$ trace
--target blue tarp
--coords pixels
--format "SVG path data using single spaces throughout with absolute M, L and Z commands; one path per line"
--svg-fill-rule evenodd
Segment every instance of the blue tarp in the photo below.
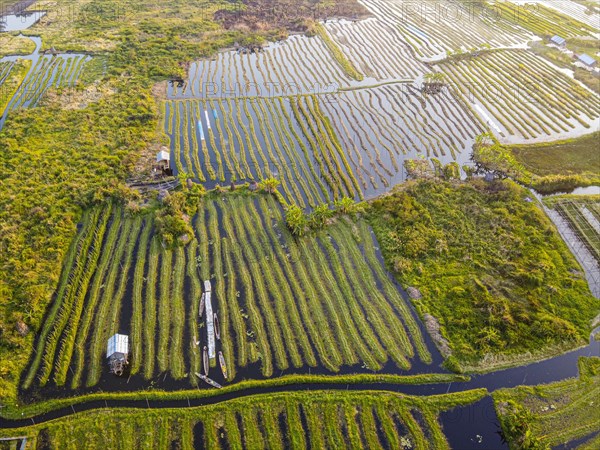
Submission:
M 202 124 L 200 120 L 198 120 L 197 123 L 198 128 L 200 135 L 201 140 L 205 140 Z

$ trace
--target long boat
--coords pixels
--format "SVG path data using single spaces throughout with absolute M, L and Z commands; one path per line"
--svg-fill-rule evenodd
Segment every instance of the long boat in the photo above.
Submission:
M 202 317 L 204 311 L 205 305 L 205 294 L 203 293 L 201 297 L 201 300 L 199 306 L 199 317 Z
M 227 380 L 228 378 L 228 374 L 225 362 L 225 359 L 223 354 L 222 351 L 219 351 L 218 354 L 221 370 L 225 379 Z
M 215 336 L 219 341 L 220 339 L 220 331 L 218 317 L 216 313 L 214 315 L 214 326 Z
M 207 110 L 203 111 L 205 112 L 205 116 L 207 124 L 207 127 L 210 131 L 211 127 L 210 121 L 209 117 L 208 112 Z
M 208 351 L 207 346 L 204 346 L 203 351 L 203 364 L 205 375 L 208 375 L 209 371 L 209 362 Z
M 204 375 L 197 373 L 194 374 L 203 381 L 212 386 L 216 388 L 222 388 L 222 385 Z

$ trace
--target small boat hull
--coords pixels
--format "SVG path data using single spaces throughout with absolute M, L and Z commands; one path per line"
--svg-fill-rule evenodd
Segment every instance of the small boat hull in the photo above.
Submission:
M 205 305 L 205 295 L 203 292 L 199 306 L 199 317 L 202 317 L 204 311 Z
M 225 359 L 223 354 L 222 351 L 219 351 L 218 355 L 219 357 L 219 361 L 221 369 L 222 372 L 225 379 L 227 380 L 228 378 L 228 374 L 225 362 Z
M 203 381 L 212 386 L 216 388 L 222 388 L 222 385 L 204 375 L 197 373 L 194 374 Z
M 203 366 L 205 375 L 207 376 L 209 372 L 209 363 L 208 350 L 206 346 L 204 346 L 203 351 Z
M 220 339 L 220 330 L 218 318 L 216 312 L 214 315 L 214 324 L 215 336 L 219 341 Z

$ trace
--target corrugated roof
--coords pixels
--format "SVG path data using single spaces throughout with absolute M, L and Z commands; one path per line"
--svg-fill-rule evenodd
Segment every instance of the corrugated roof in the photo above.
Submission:
M 582 54 L 578 56 L 578 58 L 579 60 L 587 65 L 593 65 L 596 61 L 595 59 L 590 56 L 586 54 Z
M 158 162 L 165 161 L 170 161 L 170 155 L 168 152 L 164 151 L 159 151 L 161 152 L 158 152 L 156 161 Z
M 108 339 L 107 346 L 107 353 L 106 357 L 108 358 L 114 354 L 119 353 L 128 354 L 128 335 L 116 334 Z
M 556 35 L 551 38 L 551 42 L 552 42 L 558 45 L 563 45 L 566 41 L 565 39 L 557 35 Z

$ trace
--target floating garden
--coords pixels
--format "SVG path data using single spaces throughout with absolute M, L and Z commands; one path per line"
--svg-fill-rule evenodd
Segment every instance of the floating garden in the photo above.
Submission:
M 600 107 L 598 96 L 568 76 L 557 71 L 542 59 L 526 51 L 513 50 L 489 52 L 458 61 L 443 64 L 439 67 L 447 76 L 454 90 L 460 93 L 478 109 L 493 130 L 498 133 L 501 142 L 545 141 L 577 136 L 583 133 L 594 131 L 593 127 L 600 116 Z M 505 74 L 511 74 L 510 79 Z
M 197 100 L 167 101 L 164 124 L 170 140 L 175 166 L 179 173 L 184 172 L 210 187 L 242 180 L 260 180 L 270 177 L 280 178 L 282 193 L 288 200 L 304 207 L 315 206 L 320 203 L 344 197 L 363 198 L 362 190 L 355 177 L 347 157 L 329 120 L 323 113 L 321 107 L 322 98 L 315 96 L 303 96 L 287 98 L 228 99 L 205 102 Z
M 219 404 L 188 408 L 98 410 L 84 413 L 22 429 L 0 431 L 1 435 L 8 433 L 27 436 L 27 441 L 37 446 L 49 446 L 53 448 L 76 449 L 85 441 L 87 448 L 141 448 L 221 449 L 262 448 L 267 444 L 270 449 L 341 448 L 449 449 L 439 418 L 439 413 L 476 402 L 486 395 L 486 391 L 481 389 L 458 393 L 424 397 L 415 397 L 380 391 L 353 391 L 349 392 L 323 391 L 291 392 L 257 395 L 230 400 Z
M 335 41 L 357 68 L 367 76 L 379 80 L 399 79 L 412 80 L 429 71 L 426 65 L 413 57 L 409 48 L 396 28 L 389 25 L 375 18 L 370 18 L 359 22 L 339 21 L 329 21 L 324 24 L 331 38 Z
M 583 245 L 600 266 L 600 196 L 572 196 L 566 195 L 548 199 L 544 202 L 558 213 L 565 222 L 578 241 L 582 243 Z
M 337 96 L 334 101 L 324 102 L 322 107 L 330 118 L 358 180 L 367 197 L 386 192 L 393 185 L 404 180 L 403 164 L 406 159 L 416 157 L 437 158 L 444 163 L 458 161 L 462 164 L 469 162 L 470 149 L 475 137 L 484 129 L 482 124 L 466 109 L 459 99 L 446 94 L 424 96 L 410 84 L 391 84 L 371 89 L 350 90 Z
M 186 84 L 169 87 L 169 98 L 201 98 L 206 99 L 228 97 L 271 97 L 287 95 L 312 94 L 335 91 L 340 87 L 348 86 L 362 77 L 337 47 L 325 33 L 322 37 L 291 36 L 285 40 L 275 42 L 263 47 L 255 47 L 251 54 L 247 48 L 217 53 L 213 58 L 190 63 Z
M 389 361 L 400 370 L 409 370 L 414 359 L 427 363 L 432 360 L 421 331 L 409 307 L 379 260 L 370 230 L 365 222 L 352 223 L 343 219 L 318 235 L 294 240 L 285 227 L 282 209 L 273 197 L 260 195 L 252 198 L 234 194 L 207 201 L 205 207 L 191 221 L 196 238 L 185 248 L 165 250 L 155 233 L 152 220 L 144 216 L 128 216 L 119 205 L 92 209 L 85 214 L 80 231 L 69 250 L 55 297 L 39 336 L 35 353 L 23 380 L 23 387 L 52 385 L 76 387 L 97 385 L 104 369 L 106 340 L 116 332 L 128 334 L 131 340 L 131 375 L 139 374 L 150 380 L 163 373 L 176 380 L 187 378 L 196 385 L 195 372 L 201 372 L 201 348 L 198 344 L 205 332 L 198 319 L 202 280 L 211 279 L 220 326 L 220 348 L 224 353 L 230 380 L 249 367 L 257 367 L 261 377 L 271 377 L 284 372 L 317 367 L 331 374 L 347 367 L 379 372 Z
M 470 50 L 474 48 L 497 47 L 507 47 L 522 44 L 532 37 L 530 33 L 518 25 L 506 20 L 498 20 L 494 13 L 488 13 L 476 2 L 467 2 L 463 5 L 456 1 L 449 5 L 444 2 L 416 2 L 409 0 L 391 1 L 381 0 L 361 0 L 361 3 L 374 13 L 378 20 L 390 27 L 399 31 L 404 41 L 411 46 L 418 57 L 423 58 L 444 57 L 450 53 Z

